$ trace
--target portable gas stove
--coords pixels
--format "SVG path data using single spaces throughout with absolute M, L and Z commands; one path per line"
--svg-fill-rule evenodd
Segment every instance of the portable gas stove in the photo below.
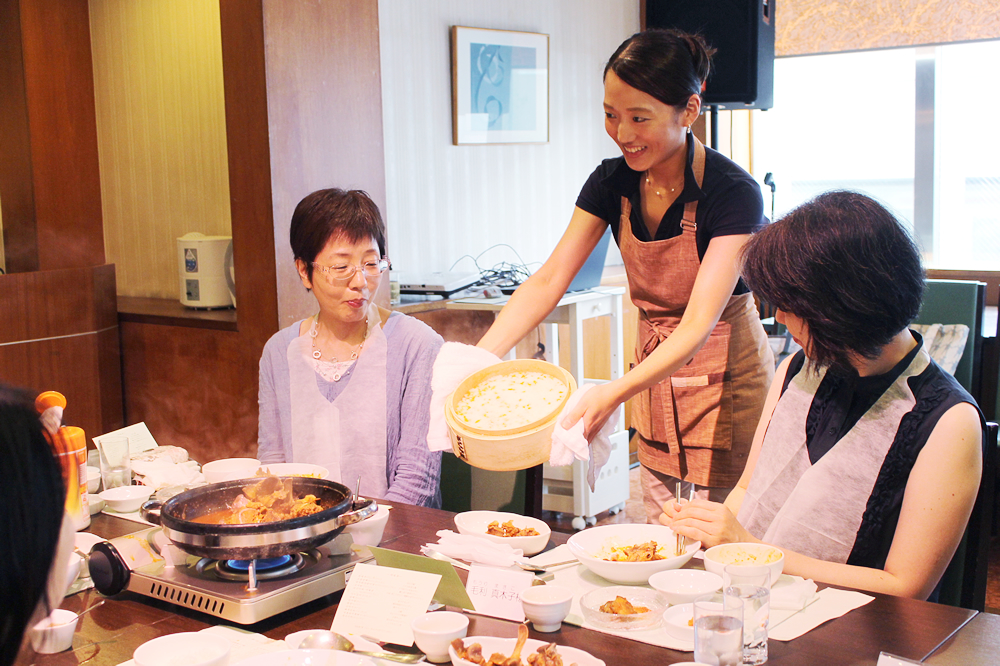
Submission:
M 343 535 L 317 548 L 267 560 L 214 560 L 186 554 L 168 541 L 159 526 L 95 545 L 90 556 L 90 569 L 97 591 L 109 597 L 126 590 L 189 608 L 241 624 L 252 624 L 321 597 L 344 589 L 355 564 L 373 559 L 369 551 L 357 552 L 350 548 L 351 537 Z

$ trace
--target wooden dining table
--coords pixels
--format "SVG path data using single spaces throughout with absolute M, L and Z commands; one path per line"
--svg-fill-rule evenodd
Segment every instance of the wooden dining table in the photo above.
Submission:
M 769 641 L 769 665 L 782 666 L 876 664 L 881 651 L 930 664 L 996 664 L 1000 650 L 1000 617 L 965 609 L 875 593 L 875 600 L 788 642 Z M 126 591 L 81 618 L 71 650 L 52 655 L 36 655 L 27 646 L 15 664 L 66 665 L 72 664 L 115 665 L 130 660 L 135 649 L 146 641 L 170 633 L 199 630 L 228 622 L 196 611 Z M 679 652 L 563 623 L 557 633 L 530 633 L 530 637 L 583 649 L 611 665 L 669 664 L 693 659 L 691 653 Z M 452 512 L 395 504 L 380 546 L 415 554 L 423 544 L 437 541 L 436 531 L 454 528 Z M 306 629 L 329 628 L 337 611 L 340 593 L 335 593 L 281 613 L 252 625 L 233 625 L 279 640 L 290 633 Z M 108 539 L 138 531 L 145 526 L 105 514 L 95 516 L 89 531 Z M 518 623 L 470 614 L 469 635 L 516 636 Z M 66 598 L 61 607 L 78 612 L 101 598 L 93 589 Z M 566 542 L 570 535 L 553 532 L 549 548 Z

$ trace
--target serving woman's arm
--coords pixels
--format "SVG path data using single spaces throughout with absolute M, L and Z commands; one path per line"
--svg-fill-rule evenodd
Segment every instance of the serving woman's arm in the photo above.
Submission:
M 926 599 L 944 572 L 960 542 L 977 495 L 982 469 L 982 429 L 977 410 L 971 404 L 963 403 L 950 408 L 939 420 L 914 464 L 906 485 L 901 511 L 884 570 L 828 562 L 785 550 L 784 572 L 827 583 L 899 596 Z M 675 521 L 666 520 L 678 533 L 703 542 L 706 546 L 739 541 L 760 542 L 739 525 L 731 511 L 724 505 L 696 500 L 674 513 Z
M 618 380 L 596 386 L 587 392 L 563 421 L 563 426 L 569 428 L 580 419 L 584 418 L 584 436 L 589 438 L 598 431 L 621 403 L 653 385 L 662 381 L 689 362 L 707 341 L 728 302 L 739 279 L 737 254 L 749 238 L 748 234 L 715 237 L 710 241 L 697 274 L 689 302 L 678 326 L 649 356 Z
M 497 317 L 494 323 L 479 342 L 478 346 L 501 357 L 508 353 L 527 333 L 539 325 L 554 309 L 607 228 L 607 223 L 602 219 L 579 208 L 575 208 L 570 223 L 553 252 L 540 269 L 519 286 Z

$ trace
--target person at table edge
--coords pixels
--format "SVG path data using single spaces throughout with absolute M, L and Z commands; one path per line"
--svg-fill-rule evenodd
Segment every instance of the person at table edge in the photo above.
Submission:
M 745 471 L 724 505 L 696 499 L 693 503 L 666 502 L 660 522 L 707 546 L 732 542 L 765 542 L 785 551 L 784 572 L 836 585 L 923 599 L 931 597 L 961 540 L 977 495 L 981 472 L 985 423 L 972 397 L 930 357 L 919 335 L 906 328 L 920 308 L 925 280 L 918 250 L 906 232 L 886 208 L 858 193 L 836 192 L 819 196 L 752 238 L 744 250 L 743 277 L 756 293 L 777 307 L 777 316 L 804 349 L 781 363 L 769 393 Z
M 365 192 L 325 189 L 306 196 L 294 210 L 290 228 L 290 242 L 300 280 L 318 301 L 319 312 L 276 333 L 266 344 L 260 361 L 258 457 L 262 463 L 309 462 L 330 469 L 330 478 L 352 488 L 360 476 L 362 495 L 433 507 L 440 506 L 440 453 L 428 451 L 427 440 L 431 369 L 443 339 L 428 326 L 414 318 L 380 308 L 372 300 L 387 266 L 385 229 L 380 212 Z
M 639 309 L 635 367 L 620 379 L 591 388 L 562 422 L 567 429 L 583 418 L 585 438 L 591 439 L 623 401 L 635 396 L 631 422 L 640 434 L 638 453 L 647 519 L 656 522 L 662 502 L 672 497 L 677 480 L 696 485 L 700 496 L 722 500 L 743 469 L 774 367 L 773 356 L 750 293 L 739 278 L 736 254 L 750 236 L 765 224 L 760 188 L 748 173 L 722 155 L 703 146 L 689 129 L 701 112 L 701 95 L 710 67 L 710 51 L 701 38 L 669 29 L 639 32 L 623 42 L 609 60 L 604 71 L 605 129 L 623 154 L 596 167 L 581 191 L 568 227 L 549 259 L 517 290 L 478 345 L 501 356 L 551 312 L 607 228 L 611 227 L 622 254 L 633 301 Z

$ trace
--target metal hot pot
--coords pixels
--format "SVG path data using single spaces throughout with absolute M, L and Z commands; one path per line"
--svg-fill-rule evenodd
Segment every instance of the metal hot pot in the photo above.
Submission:
M 158 500 L 152 500 L 143 505 L 142 514 L 148 521 L 160 524 L 163 532 L 177 547 L 192 555 L 220 560 L 252 560 L 272 558 L 318 547 L 336 537 L 345 526 L 365 519 L 378 511 L 374 500 L 363 500 L 354 505 L 351 491 L 344 485 L 329 480 L 305 477 L 280 477 L 292 480 L 294 496 L 316 495 L 323 510 L 311 515 L 274 522 L 235 525 L 193 522 L 198 518 L 227 508 L 241 494 L 243 488 L 258 482 L 259 477 L 216 483 L 182 492 L 161 504 Z

